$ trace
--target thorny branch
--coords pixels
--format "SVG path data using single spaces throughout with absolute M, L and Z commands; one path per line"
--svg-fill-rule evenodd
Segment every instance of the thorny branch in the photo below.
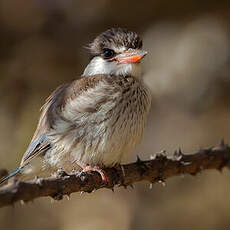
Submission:
M 19 181 L 14 181 L 0 188 L 0 207 L 14 204 L 15 202 L 20 200 L 26 202 L 36 199 L 34 198 L 49 196 L 57 200 L 62 199 L 64 195 L 70 196 L 69 195 L 74 192 L 89 192 L 102 188 L 114 189 L 114 185 L 125 186 L 123 187 L 132 186 L 133 182 L 144 181 L 148 181 L 151 183 L 159 182 L 164 183 L 167 178 L 183 174 L 195 175 L 200 172 L 207 169 L 213 169 L 222 170 L 223 167 L 230 167 L 230 147 L 222 141 L 219 146 L 201 150 L 193 154 L 183 154 L 181 150 L 177 151 L 171 156 L 167 156 L 165 152 L 163 152 L 153 155 L 150 160 L 143 161 L 137 156 L 137 162 L 111 168 L 105 168 L 104 170 L 110 181 L 108 184 L 103 183 L 100 176 L 97 172 L 75 173 L 68 175 L 63 171 L 59 170 L 55 176 L 47 178 L 35 178 L 34 180 L 25 182 Z

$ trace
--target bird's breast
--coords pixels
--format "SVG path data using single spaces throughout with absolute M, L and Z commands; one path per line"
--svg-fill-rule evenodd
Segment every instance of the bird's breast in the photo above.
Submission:
M 56 146 L 56 152 L 60 152 L 60 156 L 65 157 L 67 153 L 74 159 L 92 165 L 103 164 L 107 166 L 113 165 L 121 161 L 122 157 L 126 154 L 132 152 L 141 139 L 149 110 L 150 106 L 151 98 L 149 91 L 142 83 L 136 80 L 130 82 L 126 82 L 126 86 L 120 83 L 116 85 L 107 85 L 103 82 L 96 88 L 92 89 L 71 101 L 67 105 L 63 114 L 65 119 L 56 124 L 53 137 L 54 146 Z M 59 129 L 60 135 L 55 135 Z

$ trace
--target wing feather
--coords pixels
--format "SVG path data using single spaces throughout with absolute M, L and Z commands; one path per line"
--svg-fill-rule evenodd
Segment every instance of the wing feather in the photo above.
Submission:
M 110 76 L 106 75 L 97 75 L 90 77 L 84 77 L 62 85 L 58 88 L 47 98 L 46 103 L 42 106 L 41 111 L 41 115 L 36 130 L 29 146 L 22 159 L 21 166 L 25 165 L 27 163 L 36 156 L 37 156 L 51 148 L 51 144 L 48 140 L 46 134 L 54 127 L 55 123 L 59 118 L 63 119 L 62 111 L 65 107 L 66 103 L 70 101 L 75 99 L 87 90 L 94 87 L 100 80 L 105 79 L 110 79 Z

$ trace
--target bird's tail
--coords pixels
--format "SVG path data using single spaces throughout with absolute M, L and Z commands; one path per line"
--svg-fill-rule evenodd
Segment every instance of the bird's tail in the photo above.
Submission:
M 10 173 L 9 175 L 0 179 L 0 185 L 6 181 L 10 178 L 18 174 L 19 172 L 20 174 L 21 168 L 19 167 L 17 168 L 11 172 Z

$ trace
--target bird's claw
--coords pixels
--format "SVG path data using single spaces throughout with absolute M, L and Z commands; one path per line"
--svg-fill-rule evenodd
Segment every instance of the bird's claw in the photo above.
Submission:
M 91 166 L 87 165 L 89 166 L 84 167 L 82 171 L 83 172 L 90 172 L 94 171 L 99 173 L 101 177 L 103 182 L 109 183 L 109 179 L 105 172 L 101 167 L 97 166 Z

